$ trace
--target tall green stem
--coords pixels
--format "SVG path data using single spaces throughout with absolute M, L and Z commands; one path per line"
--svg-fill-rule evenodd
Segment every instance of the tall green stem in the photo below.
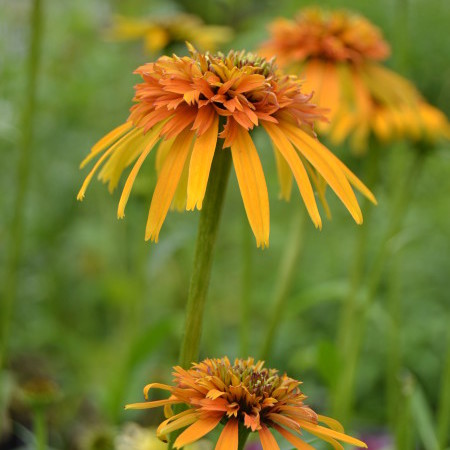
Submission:
M 246 220 L 244 220 L 243 225 L 242 264 L 242 269 L 241 292 L 240 307 L 241 311 L 240 320 L 240 354 L 242 358 L 248 357 L 249 349 L 250 309 L 252 281 L 252 261 L 253 239 Z
M 446 353 L 444 365 L 444 369 L 442 375 L 442 384 L 440 392 L 440 402 L 437 417 L 437 428 L 439 447 L 442 449 L 447 448 L 450 444 L 450 440 L 448 432 L 448 426 L 450 422 L 450 330 L 447 330 L 448 335 Z
M 34 408 L 34 413 L 33 424 L 36 446 L 36 450 L 45 450 L 47 447 L 47 428 L 45 414 L 45 408 L 39 406 Z
M 266 336 L 265 336 L 261 352 L 261 359 L 266 360 L 270 358 L 271 353 L 274 341 L 282 320 L 283 311 L 291 288 L 294 277 L 298 268 L 297 264 L 303 243 L 302 238 L 305 220 L 303 211 L 298 210 L 293 219 L 291 230 L 284 252 L 277 278 L 277 282 L 273 297 L 274 301 Z
M 345 362 L 338 380 L 334 404 L 335 412 L 341 421 L 345 423 L 350 417 L 353 404 L 353 396 L 358 362 L 368 313 L 376 295 L 386 261 L 390 254 L 390 246 L 392 239 L 398 232 L 401 227 L 402 220 L 405 215 L 414 185 L 417 184 L 417 178 L 422 166 L 424 154 L 416 148 L 415 157 L 411 168 L 398 189 L 398 195 L 395 202 L 388 226 L 368 274 L 367 289 L 364 300 L 360 305 L 348 331 L 348 347 L 344 349 L 345 353 Z
M 231 155 L 229 150 L 223 150 L 218 148 L 215 153 L 211 169 L 211 173 L 200 217 L 195 252 L 194 261 L 186 309 L 186 316 L 183 340 L 182 340 L 179 363 L 183 368 L 189 368 L 192 362 L 198 359 L 204 309 L 212 265 L 212 257 L 228 179 L 231 165 Z
M 250 433 L 250 430 L 246 427 L 240 422 L 239 424 L 238 439 L 238 450 L 243 450 L 244 448 Z
M 22 133 L 20 142 L 17 172 L 15 179 L 16 183 L 13 215 L 12 218 L 4 286 L 4 297 L 1 310 L 0 357 L 0 369 L 6 365 L 8 340 L 10 324 L 15 299 L 17 295 L 18 275 L 22 253 L 24 218 L 24 210 L 28 188 L 32 154 L 32 146 L 34 130 L 34 120 L 36 108 L 36 92 L 37 78 L 40 60 L 42 25 L 42 7 L 41 0 L 33 0 L 30 18 L 30 26 L 29 49 L 26 62 L 25 72 L 26 76 L 24 92 L 24 98 L 25 102 L 21 119 L 21 127 Z

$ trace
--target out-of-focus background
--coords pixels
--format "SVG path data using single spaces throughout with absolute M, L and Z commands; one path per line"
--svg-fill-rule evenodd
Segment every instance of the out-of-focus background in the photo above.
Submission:
M 8 333 L 8 360 L 0 375 L 2 448 L 36 448 L 37 434 L 44 431 L 50 449 L 117 449 L 117 438 L 127 421 L 154 426 L 162 418 L 162 411 L 124 412 L 123 404 L 142 400 L 142 386 L 151 381 L 170 382 L 172 365 L 176 365 L 199 213 L 169 213 L 157 244 L 144 243 L 144 228 L 155 177 L 152 158 L 146 163 L 135 184 L 124 220 L 116 220 L 117 191 L 111 196 L 101 183 L 93 181 L 82 204 L 75 197 L 87 172 L 77 169 L 81 160 L 100 137 L 126 119 L 137 77 L 131 73 L 138 66 L 161 55 L 157 51 L 150 55 L 142 41 L 116 41 L 107 34 L 116 14 L 132 17 L 174 16 L 181 12 L 198 15 L 205 23 L 232 27 L 235 36 L 220 49 L 254 49 L 268 37 L 267 24 L 277 16 L 292 18 L 297 10 L 313 2 L 288 0 L 82 0 L 72 1 L 42 0 L 42 27 L 31 150 L 18 172 L 26 109 L 31 0 L 11 0 L 0 3 L 0 250 L 2 303 L 8 296 L 10 250 L 18 191 L 29 169 L 29 182 L 24 191 L 23 220 L 12 316 Z M 370 442 L 369 449 L 395 449 L 399 438 L 406 449 L 437 450 L 443 437 L 449 402 L 449 367 L 450 183 L 450 145 L 438 143 L 428 154 L 412 188 L 401 230 L 390 239 L 376 298 L 369 308 L 353 392 L 355 401 L 346 421 L 347 428 Z M 333 216 L 320 233 L 305 219 L 301 252 L 283 312 L 281 327 L 267 364 L 303 381 L 310 406 L 331 415 L 336 380 L 344 363 L 336 346 L 339 312 L 347 293 L 359 229 L 338 201 L 329 194 Z M 303 208 L 296 191 L 290 203 L 279 201 L 275 165 L 267 140 L 257 134 L 271 202 L 271 239 L 269 250 L 250 249 L 251 264 L 244 267 L 243 254 L 252 239 L 234 174 L 231 175 L 216 251 L 202 343 L 202 357 L 259 357 L 277 287 L 277 280 L 298 208 Z M 393 50 L 388 65 L 413 81 L 430 103 L 450 114 L 450 101 L 450 2 L 446 0 L 381 0 L 374 2 L 321 0 L 320 6 L 345 7 L 361 12 L 382 29 Z M 377 252 L 395 208 L 394 197 L 413 159 L 413 146 L 403 142 L 381 149 L 378 182 L 372 186 L 380 204 L 367 216 L 368 249 L 366 258 L 368 266 Z M 344 145 L 332 149 L 363 179 L 364 159 L 354 157 Z M 244 328 L 238 323 L 244 278 L 250 288 L 250 311 Z M 174 42 L 165 51 L 187 54 L 183 42 Z M 391 395 L 397 395 L 397 405 L 389 405 Z M 249 341 L 239 342 L 243 331 Z

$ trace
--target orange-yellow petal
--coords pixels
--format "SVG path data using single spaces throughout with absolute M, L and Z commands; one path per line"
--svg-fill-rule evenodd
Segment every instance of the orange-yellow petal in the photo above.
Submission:
M 258 432 L 261 443 L 263 450 L 279 450 L 279 447 L 274 437 L 267 427 L 263 424 L 262 427 Z
M 180 434 L 177 438 L 174 443 L 174 447 L 178 449 L 183 447 L 196 441 L 200 439 L 215 428 L 219 423 L 223 415 L 218 415 L 215 417 L 208 417 L 203 419 L 199 419 Z
M 165 160 L 154 191 L 147 222 L 145 237 L 146 240 L 150 239 L 157 242 L 159 233 L 170 206 L 182 173 L 184 165 L 190 150 L 191 143 L 194 133 L 185 129 L 176 138 Z
M 196 138 L 193 148 L 189 166 L 189 174 L 187 190 L 187 201 L 186 210 L 194 210 L 196 206 L 200 211 L 205 194 L 212 162 L 216 147 L 218 131 L 218 124 L 219 120 L 217 114 L 212 124 L 204 134 Z
M 286 430 L 280 426 L 275 424 L 274 427 L 284 438 L 298 450 L 315 450 L 312 446 L 305 442 L 301 439 L 290 432 Z
M 236 138 L 231 147 L 233 162 L 245 208 L 249 222 L 257 241 L 257 246 L 264 248 L 268 246 L 269 242 L 270 217 L 268 196 L 266 182 L 260 160 L 257 151 L 251 138 L 248 132 L 239 126 L 237 128 Z
M 238 450 L 238 419 L 230 419 L 225 426 L 220 435 L 218 441 L 216 445 L 215 450 Z
M 315 226 L 321 229 L 322 223 L 315 199 L 314 193 L 305 168 L 298 154 L 290 142 L 277 125 L 269 123 L 265 123 L 264 126 L 272 141 L 275 146 L 283 156 L 290 167 L 296 180 L 299 190 L 309 214 Z
M 362 214 L 354 193 L 346 177 L 341 168 L 341 163 L 338 158 L 334 155 L 316 139 L 291 124 L 283 122 L 279 127 L 284 131 L 288 138 L 297 148 L 311 164 L 320 173 L 344 204 L 347 208 L 354 219 L 359 224 L 363 223 Z

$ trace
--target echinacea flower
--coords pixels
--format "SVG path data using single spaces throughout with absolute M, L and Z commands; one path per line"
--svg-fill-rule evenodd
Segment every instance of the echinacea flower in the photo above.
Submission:
M 321 110 L 310 103 L 310 96 L 303 93 L 298 77 L 282 75 L 272 62 L 249 53 L 232 51 L 227 54 L 201 54 L 190 47 L 191 57 L 163 56 L 153 63 L 142 65 L 136 71 L 144 80 L 136 86 L 135 104 L 127 121 L 101 139 L 82 163 L 82 167 L 95 157 L 101 155 L 84 182 L 77 198 L 81 200 L 92 177 L 104 162 L 98 178 L 109 183 L 110 191 L 115 188 L 125 168 L 134 163 L 123 189 L 118 208 L 118 218 L 123 217 L 126 204 L 134 181 L 143 163 L 159 141 L 156 159 L 158 178 L 151 202 L 146 229 L 146 238 L 156 241 L 172 201 L 176 198 L 176 206 L 190 210 L 201 209 L 210 173 L 212 160 L 216 151 L 231 151 L 232 158 L 245 209 L 258 246 L 267 247 L 269 239 L 269 203 L 266 183 L 258 152 L 249 132 L 262 125 L 272 141 L 278 167 L 283 197 L 289 197 L 293 175 L 310 216 L 316 228 L 322 225 L 311 182 L 315 185 L 321 199 L 326 205 L 323 194 L 328 183 L 358 223 L 362 223 L 362 214 L 351 185 L 375 202 L 373 195 L 339 159 L 318 141 L 313 131 L 313 121 L 323 118 Z M 218 147 L 218 138 L 223 139 L 223 150 Z
M 262 360 L 255 363 L 252 357 L 246 360 L 236 359 L 233 365 L 226 357 L 221 359 L 207 359 L 188 370 L 178 367 L 174 368 L 174 386 L 154 383 L 148 385 L 143 389 L 146 400 L 151 389 L 165 389 L 172 395 L 167 399 L 127 405 L 126 409 L 143 409 L 163 406 L 168 418 L 159 425 L 157 432 L 159 439 L 166 440 L 166 435 L 180 429 L 187 427 L 175 440 L 174 447 L 180 448 L 200 439 L 221 424 L 224 425 L 214 450 L 238 450 L 239 431 L 257 432 L 264 450 L 279 450 L 279 446 L 271 430 L 275 430 L 297 449 L 304 450 L 313 450 L 313 447 L 302 439 L 303 430 L 329 443 L 336 449 L 342 448 L 339 441 L 366 448 L 366 443 L 345 434 L 341 424 L 334 419 L 316 414 L 311 408 L 304 404 L 306 397 L 299 388 L 300 382 L 285 375 L 279 375 L 277 370 L 264 368 Z M 177 404 L 187 405 L 187 409 L 173 416 L 171 406 Z
M 199 17 L 189 14 L 180 13 L 171 16 L 161 17 L 136 18 L 120 16 L 116 16 L 112 27 L 108 30 L 107 35 L 110 39 L 117 40 L 138 40 L 143 39 L 146 50 L 152 54 L 162 50 L 172 43 L 189 41 L 194 45 L 203 50 L 213 51 L 222 45 L 231 40 L 233 32 L 229 27 L 216 25 L 206 25 Z
M 444 114 L 426 102 L 411 82 L 380 64 L 390 53 L 389 45 L 383 39 L 381 31 L 360 15 L 345 11 L 329 11 L 318 9 L 305 9 L 294 20 L 278 19 L 271 25 L 271 38 L 260 49 L 260 53 L 268 57 L 276 54 L 279 66 L 305 78 L 305 88 L 315 91 L 312 101 L 322 107 L 330 110 L 330 123 L 320 123 L 318 130 L 327 133 L 334 144 L 340 144 L 345 138 L 350 138 L 353 149 L 358 152 L 365 151 L 371 134 L 381 141 L 403 138 L 428 141 L 450 136 L 450 126 Z

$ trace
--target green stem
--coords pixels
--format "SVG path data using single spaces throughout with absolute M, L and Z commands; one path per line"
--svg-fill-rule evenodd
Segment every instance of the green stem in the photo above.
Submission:
M 252 290 L 252 260 L 253 240 L 251 232 L 249 229 L 247 220 L 243 220 L 243 236 L 242 269 L 241 292 L 241 296 L 240 307 L 241 311 L 240 324 L 240 354 L 242 358 L 247 357 L 249 352 L 249 342 L 250 316 L 251 290 Z
M 24 92 L 25 102 L 21 119 L 21 126 L 22 132 L 19 150 L 19 158 L 16 177 L 16 184 L 13 215 L 12 217 L 4 289 L 4 298 L 2 302 L 0 340 L 0 369 L 6 365 L 9 331 L 13 307 L 17 295 L 18 275 L 22 254 L 25 200 L 28 189 L 32 155 L 32 145 L 34 130 L 34 120 L 36 108 L 36 94 L 37 76 L 40 62 L 42 25 L 42 11 L 41 0 L 33 0 L 30 18 L 30 30 L 29 49 L 27 57 L 25 70 L 26 78 Z
M 448 330 L 448 335 L 444 370 L 442 376 L 442 386 L 440 392 L 440 400 L 437 418 L 437 428 L 439 447 L 442 449 L 447 448 L 450 443 L 448 431 L 448 425 L 450 422 L 450 330 Z
M 200 217 L 195 252 L 194 261 L 186 309 L 186 316 L 183 340 L 182 341 L 179 362 L 183 368 L 189 368 L 191 363 L 198 360 L 202 323 L 206 297 L 211 273 L 213 249 L 215 242 L 231 165 L 231 155 L 229 150 L 223 150 L 218 148 L 215 153 L 210 173 L 211 173 Z
M 401 227 L 402 220 L 406 213 L 409 201 L 412 196 L 413 187 L 417 184 L 417 179 L 423 163 L 424 153 L 416 149 L 415 158 L 412 163 L 412 167 L 399 187 L 397 199 L 394 203 L 393 211 L 390 217 L 390 221 L 368 274 L 367 289 L 364 300 L 358 309 L 348 332 L 348 347 L 344 349 L 345 353 L 345 364 L 338 380 L 335 401 L 335 412 L 343 423 L 347 422 L 351 414 L 356 374 L 366 322 L 368 312 L 375 298 L 385 264 L 390 254 L 392 238 L 397 234 Z
M 34 431 L 36 446 L 36 450 L 45 450 L 47 447 L 47 428 L 45 414 L 45 409 L 41 407 L 35 407 L 34 412 L 33 425 L 34 423 Z
M 292 222 L 291 232 L 287 241 L 277 278 L 277 282 L 274 293 L 273 300 L 273 308 L 270 317 L 270 322 L 267 329 L 267 333 L 264 340 L 261 352 L 261 359 L 265 360 L 269 360 L 272 350 L 274 341 L 282 320 L 282 316 L 284 311 L 286 302 L 298 267 L 298 261 L 301 251 L 303 242 L 302 238 L 305 220 L 303 211 L 299 209 L 295 215 Z
M 392 255 L 388 277 L 388 303 L 387 307 L 388 317 L 387 349 L 386 370 L 386 385 L 387 389 L 386 396 L 386 400 L 388 416 L 388 420 L 392 431 L 396 429 L 398 421 L 398 410 L 401 403 L 399 395 L 400 386 L 399 382 L 402 363 L 401 352 L 401 305 L 399 267 L 400 269 L 400 254 Z
M 246 427 L 240 422 L 239 424 L 238 439 L 238 450 L 243 450 L 250 433 L 250 430 Z

